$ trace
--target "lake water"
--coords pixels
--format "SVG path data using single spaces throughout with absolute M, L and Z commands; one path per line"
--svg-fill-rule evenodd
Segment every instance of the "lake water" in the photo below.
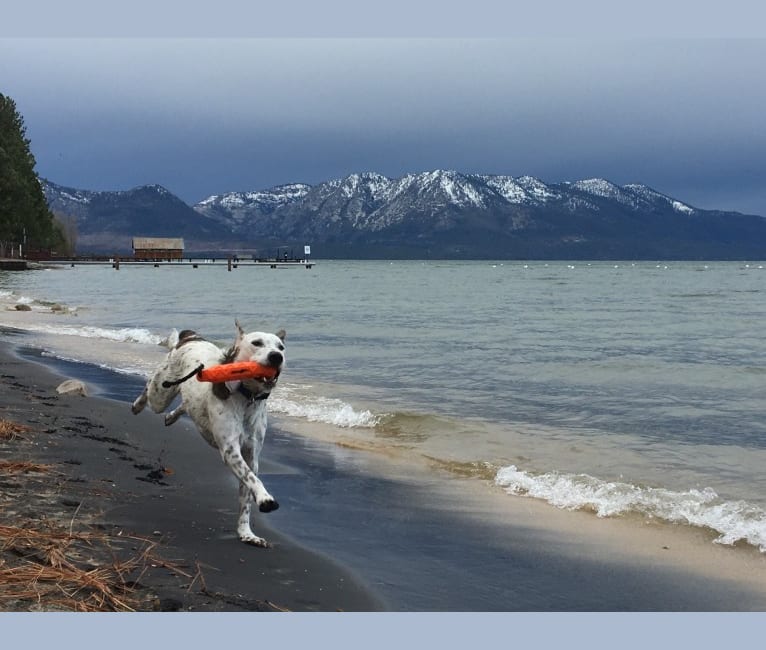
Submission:
M 283 428 L 346 446 L 424 459 L 425 467 L 485 481 L 510 495 L 544 499 L 556 507 L 589 509 L 601 516 L 642 515 L 715 530 L 723 544 L 741 540 L 766 551 L 766 345 L 764 341 L 766 264 L 758 263 L 320 261 L 311 269 L 242 267 L 228 273 L 225 263 L 199 267 L 79 267 L 21 273 L 0 272 L 0 323 L 29 331 L 27 343 L 45 349 L 47 354 L 146 377 L 166 350 L 159 345 L 172 329 L 192 329 L 225 347 L 233 341 L 235 317 L 249 330 L 287 330 L 287 367 L 269 404 Z M 7 311 L 20 302 L 30 304 L 32 312 Z M 50 314 L 53 302 L 64 308 Z

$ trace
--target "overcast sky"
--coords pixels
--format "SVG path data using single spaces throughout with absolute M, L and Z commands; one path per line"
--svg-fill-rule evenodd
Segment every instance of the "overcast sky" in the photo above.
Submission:
M 26 125 L 39 174 L 56 183 L 83 189 L 119 190 L 157 182 L 190 203 L 225 191 L 261 189 L 288 182 L 315 183 L 361 171 L 376 171 L 391 177 L 438 168 L 485 174 L 533 175 L 548 183 L 601 176 L 617 183 L 644 183 L 698 207 L 766 213 L 766 39 L 468 39 L 0 39 L 0 91 L 14 99 Z

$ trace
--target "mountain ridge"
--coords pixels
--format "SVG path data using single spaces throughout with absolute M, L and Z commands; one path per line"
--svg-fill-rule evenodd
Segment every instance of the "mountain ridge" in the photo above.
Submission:
M 356 173 L 317 184 L 289 183 L 262 190 L 214 194 L 190 207 L 162 186 L 149 185 L 118 192 L 78 190 L 42 181 L 52 210 L 76 217 L 84 248 L 103 245 L 110 235 L 184 236 L 195 249 L 238 248 L 268 249 L 275 246 L 311 244 L 318 254 L 328 257 L 386 257 L 630 259 L 752 259 L 766 257 L 766 219 L 756 215 L 700 209 L 638 182 L 621 186 L 600 177 L 548 184 L 532 176 L 482 175 L 439 169 L 390 178 L 374 172 Z

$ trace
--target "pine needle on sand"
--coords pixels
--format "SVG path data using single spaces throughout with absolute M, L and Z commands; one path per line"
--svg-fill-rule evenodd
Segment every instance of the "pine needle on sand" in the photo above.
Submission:
M 177 575 L 191 576 L 158 555 L 156 542 L 150 539 L 121 532 L 113 534 L 86 523 L 76 522 L 82 501 L 72 516 L 63 516 L 55 507 L 45 506 L 60 501 L 56 496 L 59 485 L 50 483 L 50 474 L 60 474 L 55 465 L 19 460 L 0 460 L 0 476 L 13 477 L 12 489 L 0 501 L 0 611 L 145 611 L 154 609 L 153 596 L 138 582 L 146 571 L 158 567 L 168 569 Z M 23 511 L 37 514 L 22 516 L 16 506 L 21 493 L 26 494 L 27 504 Z
M 0 549 L 3 553 L 0 563 L 0 609 L 8 610 L 111 611 L 131 611 L 152 609 L 146 594 L 140 595 L 138 581 L 149 566 L 162 566 L 181 574 L 188 575 L 155 554 L 155 543 L 145 538 L 129 536 L 119 538 L 99 531 L 73 531 L 61 524 L 50 522 L 31 522 L 22 526 L 0 526 Z M 142 544 L 142 548 L 132 553 L 125 559 L 115 544 L 124 546 L 126 542 Z
M 24 438 L 21 434 L 33 430 L 26 425 L 22 425 L 6 419 L 0 419 L 0 440 L 5 440 L 9 441 L 18 438 Z
M 10 474 L 29 473 L 47 473 L 53 471 L 53 466 L 48 464 L 44 464 L 27 461 L 4 460 L 0 459 L 0 473 Z

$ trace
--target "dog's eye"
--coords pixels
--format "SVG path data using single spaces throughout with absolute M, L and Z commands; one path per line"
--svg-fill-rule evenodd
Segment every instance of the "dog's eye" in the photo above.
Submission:
M 277 346 L 280 351 L 284 351 L 285 347 L 285 346 L 281 344 L 277 344 L 279 345 Z
M 262 340 L 258 339 L 253 341 L 252 340 L 251 344 L 256 347 L 263 347 L 264 344 Z

